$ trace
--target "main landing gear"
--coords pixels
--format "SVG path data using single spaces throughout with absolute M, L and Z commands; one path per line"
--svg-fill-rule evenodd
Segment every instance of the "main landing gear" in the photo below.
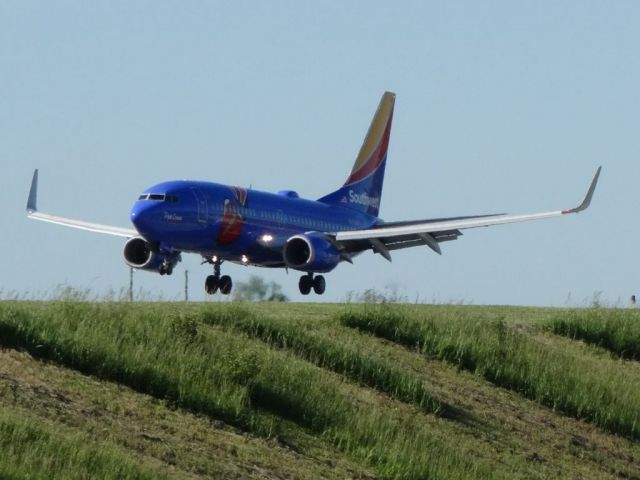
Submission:
M 314 277 L 312 272 L 309 273 L 300 277 L 299 283 L 299 287 L 300 293 L 304 295 L 308 295 L 312 288 L 316 294 L 321 295 L 325 292 L 326 284 L 324 277 L 320 275 Z
M 162 264 L 160 266 L 158 270 L 159 274 L 162 275 L 172 275 L 174 266 L 175 265 L 165 259 Z
M 214 268 L 214 274 L 207 276 L 205 283 L 205 292 L 210 295 L 214 294 L 218 291 L 224 295 L 230 294 L 232 287 L 232 280 L 230 276 L 226 275 L 220 276 L 220 270 L 221 260 L 215 258 L 213 259 L 208 259 L 208 262 L 213 264 Z

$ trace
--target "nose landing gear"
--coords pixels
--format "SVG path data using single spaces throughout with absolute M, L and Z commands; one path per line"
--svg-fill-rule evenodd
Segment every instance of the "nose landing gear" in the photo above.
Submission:
M 230 294 L 233 285 L 231 277 L 227 275 L 220 275 L 220 267 L 222 260 L 215 258 L 206 260 L 214 265 L 214 274 L 206 277 L 205 284 L 205 292 L 210 295 L 214 294 L 218 291 L 224 295 Z
M 325 292 L 326 284 L 324 277 L 322 275 L 314 276 L 312 272 L 309 273 L 300 277 L 299 283 L 299 287 L 300 293 L 304 295 L 308 295 L 312 289 L 317 295 L 321 295 Z

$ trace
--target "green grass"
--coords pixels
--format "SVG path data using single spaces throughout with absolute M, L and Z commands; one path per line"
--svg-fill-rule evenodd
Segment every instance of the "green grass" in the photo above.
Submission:
M 338 451 L 320 438 L 296 429 L 296 441 L 304 447 L 295 449 L 274 439 L 259 438 L 201 414 L 191 413 L 168 402 L 136 392 L 117 383 L 103 381 L 60 365 L 35 359 L 26 352 L 0 348 L 0 412 L 16 411 L 38 423 L 50 426 L 55 435 L 63 437 L 72 432 L 100 445 L 106 441 L 125 451 L 143 465 L 177 479 L 260 479 L 276 477 L 293 479 L 316 478 L 334 478 L 373 479 L 372 471 Z
M 256 465 L 268 465 L 270 475 L 312 479 L 331 468 L 332 459 L 345 462 L 349 478 L 374 473 L 382 478 L 636 478 L 640 467 L 639 417 L 640 364 L 616 359 L 600 349 L 548 332 L 552 319 L 571 316 L 573 310 L 456 306 L 377 306 L 234 304 L 137 304 L 64 301 L 47 303 L 0 301 L 0 346 L 29 352 L 34 357 L 4 349 L 0 354 L 0 412 L 30 412 L 25 428 L 39 427 L 56 442 L 39 435 L 32 445 L 20 443 L 19 437 L 2 434 L 7 443 L 0 447 L 28 453 L 54 443 L 92 452 L 103 448 L 108 458 L 118 458 L 142 475 L 167 474 L 201 478 L 220 477 L 269 476 L 251 468 L 251 453 L 241 453 L 244 463 L 234 466 L 234 453 L 245 437 L 259 441 L 258 457 L 275 445 L 291 457 L 303 459 L 293 474 L 278 474 L 277 463 L 256 460 Z M 199 442 L 221 421 L 234 426 L 222 442 L 235 442 L 216 469 L 217 449 Z M 29 456 L 7 461 L 0 454 L 0 477 L 21 477 L 16 465 L 31 461 Z M 110 385 L 110 396 L 97 395 L 93 405 L 81 400 L 95 384 Z M 75 379 L 46 386 L 46 377 L 53 372 L 73 372 Z M 182 427 L 161 420 L 179 411 L 192 418 Z M 1 360 L 31 359 L 17 376 Z M 30 378 L 39 363 L 44 373 L 36 381 Z M 61 472 L 83 471 L 66 464 Z M 318 466 L 305 474 L 303 464 Z M 586 419 L 603 430 L 573 419 Z M 84 454 L 68 454 L 82 460 Z
M 600 427 L 636 440 L 640 440 L 640 379 L 637 374 L 615 361 L 596 357 L 548 342 L 542 334 L 524 333 L 498 317 L 490 320 L 469 310 L 466 316 L 458 314 L 454 317 L 438 312 L 426 312 L 410 308 L 368 306 L 363 308 L 352 308 L 338 315 L 340 322 L 347 326 L 359 329 L 418 350 L 423 353 L 446 361 L 462 369 L 477 373 L 496 385 L 510 389 L 550 407 L 577 418 L 591 421 Z
M 236 315 L 228 315 L 223 311 L 209 311 L 204 313 L 204 321 L 208 324 L 232 327 L 252 337 L 260 339 L 272 346 L 291 351 L 297 355 L 319 366 L 343 375 L 354 381 L 379 390 L 401 401 L 414 403 L 426 411 L 446 417 L 452 417 L 458 414 L 453 407 L 433 397 L 428 391 L 421 379 L 415 374 L 395 367 L 389 363 L 375 357 L 336 337 L 329 338 L 310 328 L 298 318 L 282 318 L 255 314 L 246 310 L 238 310 Z
M 588 343 L 601 347 L 610 351 L 622 358 L 640 360 L 640 312 L 636 310 L 608 309 L 584 309 L 568 311 L 560 315 L 554 315 L 547 323 L 547 327 L 556 334 L 563 335 L 573 339 L 581 339 Z
M 105 379 L 115 381 L 183 407 L 235 425 L 256 435 L 283 438 L 290 444 L 295 444 L 295 438 L 289 438 L 285 420 L 290 421 L 320 436 L 351 456 L 375 467 L 381 476 L 391 478 L 488 478 L 496 475 L 482 460 L 468 458 L 430 432 L 428 425 L 418 419 L 418 413 L 400 407 L 386 408 L 371 408 L 354 395 L 354 387 L 344 383 L 341 378 L 287 352 L 270 348 L 262 342 L 244 337 L 219 326 L 210 326 L 205 322 L 222 324 L 250 316 L 246 309 L 233 306 L 207 306 L 199 308 L 171 308 L 161 305 L 96 304 L 65 302 L 38 305 L 9 302 L 0 305 L 0 337 L 5 345 L 27 349 L 32 354 Z
M 33 419 L 24 411 L 3 409 L 0 416 L 0 478 L 29 479 L 73 479 L 94 478 L 120 480 L 125 479 L 146 479 L 169 478 L 148 468 L 140 467 L 132 457 L 121 449 L 107 442 L 96 443 L 85 435 L 64 431 Z

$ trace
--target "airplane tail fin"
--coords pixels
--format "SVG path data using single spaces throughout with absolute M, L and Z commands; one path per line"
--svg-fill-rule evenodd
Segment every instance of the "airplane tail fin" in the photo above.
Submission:
M 392 119 L 395 100 L 395 94 L 391 92 L 385 92 L 381 99 L 368 131 L 350 174 L 345 183 L 341 188 L 319 199 L 323 203 L 339 205 L 369 214 L 374 216 L 378 216 L 383 184 Z

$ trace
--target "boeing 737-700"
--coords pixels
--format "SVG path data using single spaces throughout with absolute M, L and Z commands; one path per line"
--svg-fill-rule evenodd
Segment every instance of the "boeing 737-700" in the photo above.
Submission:
M 581 205 L 575 208 L 523 215 L 498 214 L 421 220 L 385 222 L 378 215 L 380 206 L 395 99 L 395 94 L 386 91 L 382 97 L 349 176 L 342 187 L 316 200 L 303 199 L 294 191 L 288 190 L 272 193 L 202 181 L 169 181 L 152 186 L 143 191 L 132 206 L 130 218 L 135 229 L 118 227 L 86 222 L 39 212 L 36 207 L 38 170 L 34 172 L 26 211 L 30 218 L 75 228 L 127 238 L 123 251 L 125 263 L 133 268 L 170 275 L 183 253 L 196 253 L 213 266 L 213 274 L 206 278 L 205 289 L 208 294 L 232 292 L 232 279 L 227 275 L 221 275 L 221 264 L 226 261 L 247 265 L 298 270 L 303 273 L 299 280 L 299 290 L 304 295 L 325 293 L 325 280 L 322 274 L 332 271 L 341 262 L 352 263 L 355 256 L 370 249 L 390 261 L 392 251 L 410 247 L 426 247 L 441 255 L 441 243 L 458 239 L 464 229 L 540 219 L 580 212 L 589 207 L 601 170 L 599 166 Z

